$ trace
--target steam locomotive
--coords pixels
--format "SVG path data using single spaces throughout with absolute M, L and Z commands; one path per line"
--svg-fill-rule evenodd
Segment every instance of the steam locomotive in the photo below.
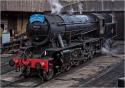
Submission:
M 29 76 L 35 73 L 37 75 L 45 80 L 49 80 L 53 78 L 54 75 L 62 72 L 67 71 L 73 66 L 77 66 L 82 63 L 85 62 L 93 57 L 96 53 L 100 53 L 101 52 L 101 48 L 105 40 L 116 36 L 116 22 L 115 18 L 112 14 L 108 14 L 102 13 L 103 14 L 92 13 L 80 15 L 44 15 L 40 13 L 37 14 L 34 14 L 29 17 L 29 20 L 27 25 L 26 32 L 31 44 L 28 47 L 20 49 L 21 54 L 20 52 L 19 56 L 13 57 L 13 59 L 9 61 L 10 66 L 14 66 L 16 67 L 16 71 L 21 71 L 21 75 L 25 77 Z

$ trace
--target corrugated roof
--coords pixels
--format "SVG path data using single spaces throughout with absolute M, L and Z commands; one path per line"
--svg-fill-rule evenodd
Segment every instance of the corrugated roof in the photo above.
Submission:
M 50 11 L 51 9 L 50 10 L 50 6 L 49 2 L 48 2 L 45 0 L 2 0 L 1 3 L 1 11 L 31 11 L 29 12 L 36 11 L 38 12 L 43 11 Z
M 1 11 L 18 11 L 33 12 L 35 11 L 38 12 L 51 11 L 51 7 L 49 2 L 50 0 L 1 0 Z M 99 10 L 99 11 L 103 9 L 105 11 L 113 10 L 116 11 L 124 11 L 124 0 L 123 1 L 117 0 L 111 1 L 113 0 L 79 0 L 80 1 L 81 1 L 83 5 L 83 9 L 87 11 Z M 71 6 L 77 9 L 76 10 L 78 10 L 77 7 L 78 9 L 78 0 L 63 0 L 59 0 L 60 3 L 66 8 L 63 8 L 67 10 L 68 7 L 71 8 Z M 103 4 L 103 8 L 102 6 Z M 52 1 L 54 0 L 51 0 Z

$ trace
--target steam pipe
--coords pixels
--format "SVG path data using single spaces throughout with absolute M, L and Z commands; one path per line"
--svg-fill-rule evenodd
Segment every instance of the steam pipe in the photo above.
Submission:
M 58 40 L 60 44 L 61 48 L 64 48 L 64 43 L 63 43 L 61 35 L 59 33 L 58 38 Z

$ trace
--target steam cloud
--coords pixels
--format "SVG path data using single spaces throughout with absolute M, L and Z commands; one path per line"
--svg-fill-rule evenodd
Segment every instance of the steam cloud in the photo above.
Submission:
M 111 40 L 109 39 L 107 40 L 106 40 L 102 48 L 102 54 L 112 55 L 111 48 L 110 44 L 111 46 Z
M 61 12 L 61 10 L 63 7 L 59 2 L 58 0 L 49 0 L 49 2 L 51 6 L 51 14 L 60 14 Z
M 79 1 L 81 0 L 77 0 L 77 2 L 79 3 L 78 6 L 79 12 L 81 15 L 83 10 L 82 3 Z
M 105 54 L 109 56 L 112 56 L 119 57 L 116 55 L 117 51 L 116 49 L 112 49 L 111 47 L 112 43 L 112 40 L 111 39 L 107 39 L 104 44 L 101 50 L 103 55 L 104 54 Z
M 68 14 L 73 15 L 74 13 L 74 9 L 72 7 L 68 12 Z

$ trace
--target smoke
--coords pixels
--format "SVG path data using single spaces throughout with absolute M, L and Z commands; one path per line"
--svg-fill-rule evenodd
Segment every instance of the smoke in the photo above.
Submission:
M 81 0 L 77 0 L 77 2 L 79 3 L 78 6 L 79 12 L 81 15 L 83 10 L 82 3 L 79 1 Z
M 51 6 L 51 14 L 60 14 L 63 7 L 59 2 L 58 0 L 49 0 L 49 2 Z
M 102 54 L 104 54 L 108 56 L 113 56 L 117 57 L 116 53 L 119 51 L 117 49 L 113 49 L 112 46 L 112 40 L 111 39 L 107 39 L 104 44 L 101 50 Z
M 111 48 L 111 39 L 107 39 L 103 45 L 102 50 L 102 54 L 111 55 L 112 55 Z
M 73 15 L 75 11 L 74 10 L 72 7 L 68 12 L 68 14 Z

